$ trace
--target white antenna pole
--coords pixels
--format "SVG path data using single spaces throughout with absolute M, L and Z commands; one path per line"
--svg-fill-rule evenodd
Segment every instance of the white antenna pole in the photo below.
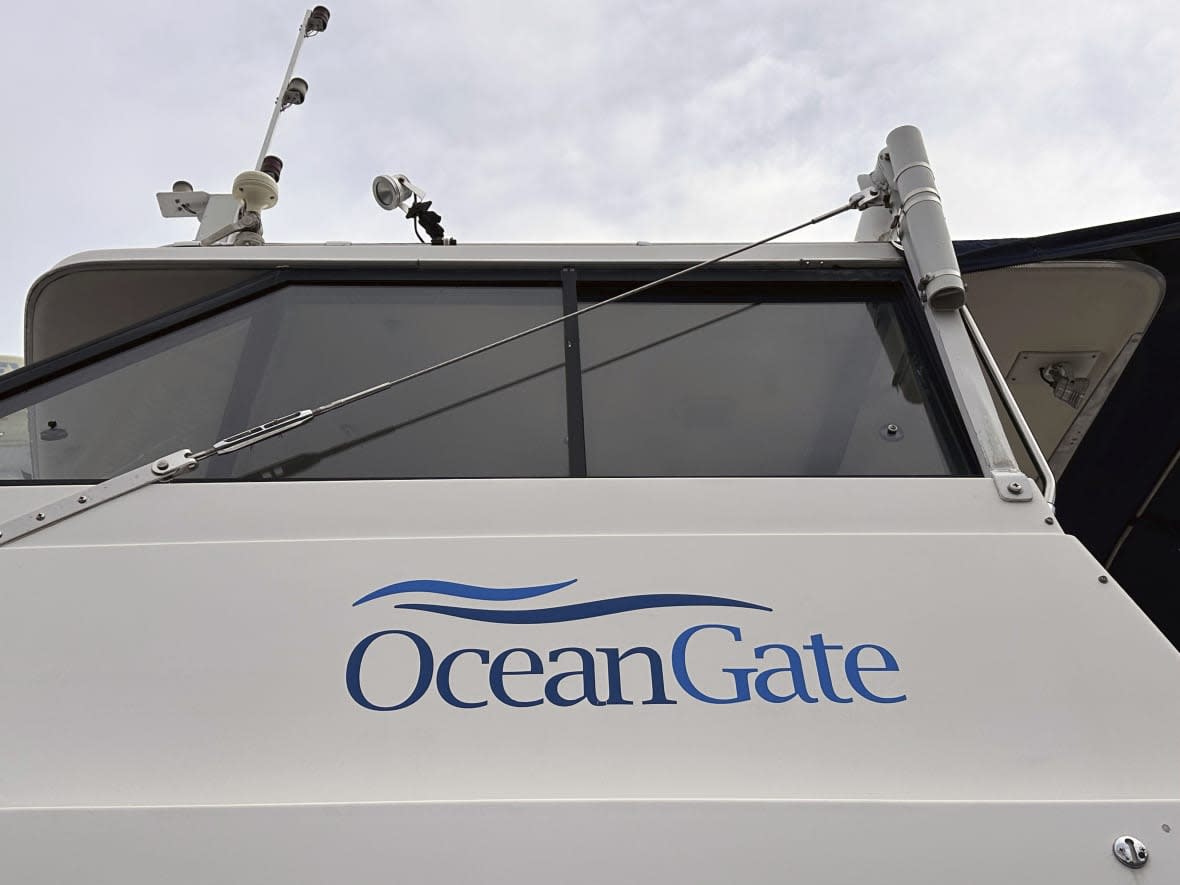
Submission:
M 263 161 L 267 154 L 280 114 L 283 109 L 283 100 L 291 80 L 301 47 L 307 36 L 308 22 L 314 10 L 307 9 L 303 18 L 298 35 L 293 48 L 288 67 L 285 73 L 275 100 L 274 107 L 256 164 L 254 168 L 261 171 Z

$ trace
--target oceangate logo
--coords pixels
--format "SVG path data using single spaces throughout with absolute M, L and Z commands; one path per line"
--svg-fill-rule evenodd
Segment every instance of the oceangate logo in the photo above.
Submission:
M 486 707 L 492 701 L 510 707 L 569 706 L 672 705 L 684 699 L 717 706 L 749 702 L 852 703 L 858 698 L 882 705 L 906 701 L 906 694 L 883 694 L 879 676 L 870 689 L 864 674 L 900 672 L 896 657 L 881 644 L 863 643 L 850 647 L 826 642 L 823 633 L 814 633 L 798 648 L 778 641 L 748 646 L 738 626 L 708 622 L 683 629 L 673 638 L 667 656 L 655 647 L 566 646 L 543 652 L 516 645 L 494 653 L 490 648 L 464 647 L 438 655 L 425 637 L 406 629 L 383 630 L 366 636 L 353 648 L 346 666 L 346 687 L 356 704 L 373 711 L 394 711 L 409 708 L 427 696 L 432 687 L 447 705 L 463 709 Z M 617 597 L 538 608 L 477 607 L 436 602 L 400 601 L 393 608 L 486 623 L 520 625 L 550 624 L 600 618 L 639 610 L 714 607 L 770 612 L 771 607 L 728 597 L 696 594 L 653 593 Z M 353 605 L 422 594 L 494 604 L 541 598 L 573 585 L 577 579 L 536 586 L 495 588 L 438 580 L 419 579 L 391 584 L 361 597 Z M 379 643 L 402 643 L 411 649 L 418 665 L 407 669 L 387 667 L 362 675 L 366 655 Z M 464 684 L 471 686 L 474 672 L 487 688 L 479 697 L 458 697 L 453 685 L 454 672 L 460 666 L 468 669 Z M 747 666 L 722 666 L 731 656 L 744 655 Z M 668 670 L 684 697 L 668 691 Z

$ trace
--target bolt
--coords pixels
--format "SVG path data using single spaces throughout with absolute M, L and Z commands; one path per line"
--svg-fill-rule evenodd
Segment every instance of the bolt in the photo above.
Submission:
M 1166 833 L 1170 833 L 1171 829 L 1170 825 L 1166 823 L 1162 825 L 1162 830 Z
M 1100 575 L 1098 578 L 1099 583 L 1103 584 L 1107 584 L 1109 582 L 1109 578 L 1104 575 Z
M 890 423 L 886 427 L 887 434 L 894 435 L 900 431 L 898 425 Z
M 37 513 L 35 517 L 36 521 L 42 521 L 46 518 L 44 513 Z
M 1051 517 L 1045 517 L 1044 522 L 1048 525 L 1053 525 L 1055 521 L 1053 517 L 1049 516 Z
M 1014 481 L 1008 484 L 1008 491 L 1013 494 L 1018 495 L 1023 492 L 1023 486 L 1020 482 Z
M 77 501 L 79 504 L 83 504 L 87 503 L 88 499 L 86 495 L 82 495 L 78 497 Z
M 162 459 L 156 463 L 155 468 L 158 470 L 165 470 L 169 467 L 169 463 L 166 459 Z

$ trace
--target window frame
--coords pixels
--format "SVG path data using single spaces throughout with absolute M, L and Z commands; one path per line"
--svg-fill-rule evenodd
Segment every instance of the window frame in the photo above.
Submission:
M 643 284 L 681 266 L 662 263 L 567 262 L 545 266 L 471 265 L 453 268 L 308 265 L 265 270 L 245 282 L 17 370 L 0 375 L 0 403 L 30 392 L 90 365 L 151 342 L 292 285 L 393 286 L 543 287 L 561 289 L 563 314 L 570 315 L 581 302 L 596 300 L 588 292 Z M 946 478 L 983 476 L 964 418 L 955 402 L 946 366 L 940 358 L 913 282 L 903 268 L 786 268 L 772 264 L 710 267 L 694 273 L 687 287 L 751 283 L 809 284 L 835 290 L 826 298 L 808 296 L 807 301 L 841 300 L 840 288 L 847 299 L 849 283 L 897 285 L 896 310 L 907 343 L 915 351 L 917 369 L 928 368 L 929 375 L 918 374 L 929 397 L 928 408 L 935 431 L 943 442 L 951 473 Z M 577 316 L 563 322 L 565 343 L 566 429 L 569 442 L 569 477 L 587 477 L 580 338 Z M 79 480 L 0 480 L 0 485 L 76 485 Z M 634 301 L 652 303 L 685 300 L 660 290 L 635 296 Z M 194 480 L 200 482 L 240 482 L 244 480 L 223 476 Z M 177 268 L 178 272 L 200 272 L 200 265 Z

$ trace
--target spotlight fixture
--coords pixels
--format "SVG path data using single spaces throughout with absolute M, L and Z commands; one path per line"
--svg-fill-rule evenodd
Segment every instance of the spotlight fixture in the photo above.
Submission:
M 413 185 L 405 175 L 401 174 L 392 175 L 379 175 L 373 180 L 372 187 L 373 196 L 378 204 L 387 211 L 391 211 L 395 208 L 399 208 L 406 212 L 409 207 L 405 205 L 408 201 L 425 198 L 425 192 Z
M 413 222 L 416 235 L 421 242 L 425 242 L 419 232 L 419 226 L 430 236 L 432 245 L 455 245 L 457 241 L 453 238 L 447 238 L 441 223 L 441 215 L 431 210 L 432 203 L 425 200 L 425 192 L 418 188 L 403 174 L 377 176 L 372 182 L 372 193 L 379 206 L 388 211 L 399 208 L 405 213 L 406 218 Z

